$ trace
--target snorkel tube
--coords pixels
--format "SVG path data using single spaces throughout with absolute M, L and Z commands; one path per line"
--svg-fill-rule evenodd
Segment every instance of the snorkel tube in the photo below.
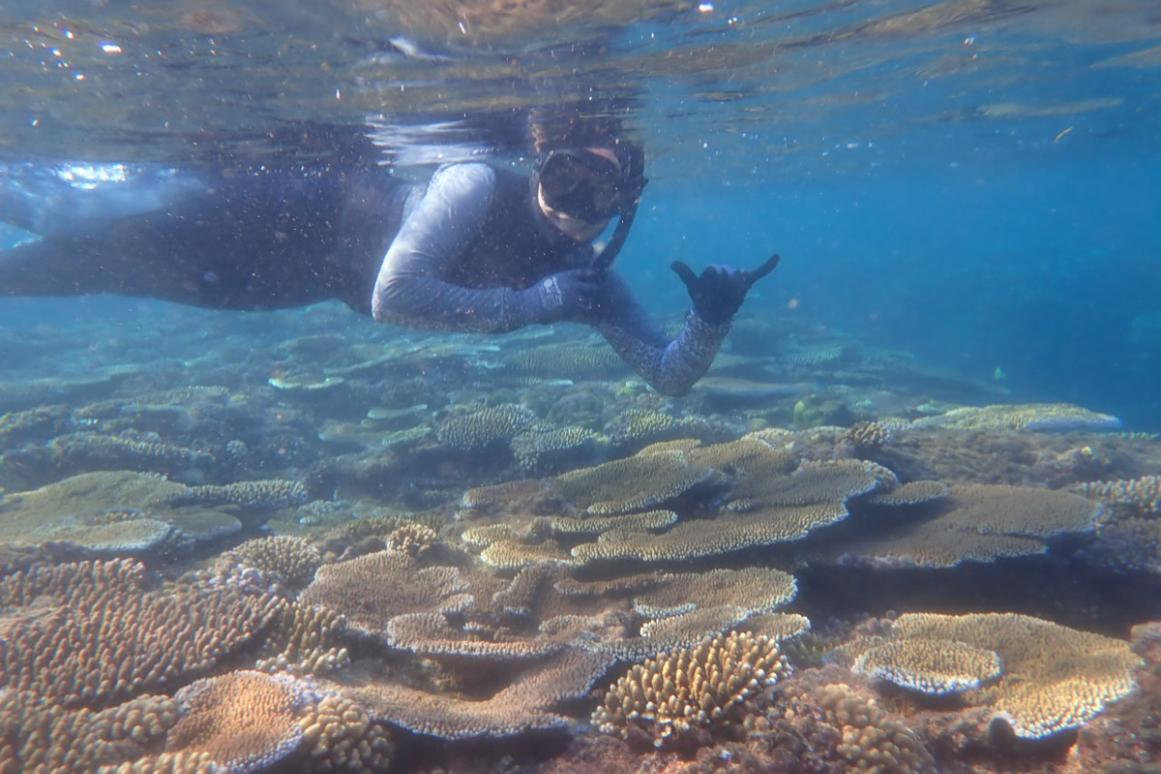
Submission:
M 608 244 L 595 255 L 592 266 L 598 273 L 604 273 L 611 267 L 627 239 L 635 217 L 643 190 L 648 181 L 644 174 L 644 153 L 640 146 L 631 144 L 626 147 L 627 165 L 625 176 L 625 189 L 622 193 L 622 205 L 618 224 Z

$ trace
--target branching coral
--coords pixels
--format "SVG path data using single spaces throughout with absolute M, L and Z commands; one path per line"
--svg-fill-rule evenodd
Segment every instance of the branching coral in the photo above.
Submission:
M 680 743 L 696 742 L 700 732 L 710 731 L 739 721 L 748 701 L 759 699 L 787 669 L 776 642 L 765 637 L 736 632 L 689 648 L 684 648 L 635 666 L 609 689 L 602 704 L 593 714 L 593 721 L 602 731 L 627 736 L 634 727 L 647 734 L 657 747 Z
M 38 604 L 7 625 L 1 651 L 3 684 L 11 689 L 34 692 L 65 707 L 106 705 L 144 691 L 164 687 L 201 672 L 254 639 L 270 621 L 278 606 L 277 600 L 265 594 L 248 594 L 234 587 L 178 588 L 168 593 L 143 589 L 141 565 L 124 559 L 118 562 L 88 562 L 19 572 L 0 581 L 0 596 L 12 605 L 29 607 L 35 599 Z

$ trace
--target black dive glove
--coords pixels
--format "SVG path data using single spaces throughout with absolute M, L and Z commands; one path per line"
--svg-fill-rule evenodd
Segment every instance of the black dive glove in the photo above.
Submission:
M 776 254 L 754 270 L 739 270 L 724 266 L 712 266 L 705 268 L 700 276 L 696 276 L 687 264 L 678 260 L 670 266 L 687 287 L 696 312 L 701 319 L 714 326 L 729 322 L 741 306 L 748 291 L 756 282 L 774 270 L 781 258 Z
M 559 272 L 551 275 L 528 290 L 535 293 L 539 309 L 538 322 L 552 322 L 584 319 L 598 307 L 603 293 L 602 283 L 603 275 L 595 269 L 573 269 Z

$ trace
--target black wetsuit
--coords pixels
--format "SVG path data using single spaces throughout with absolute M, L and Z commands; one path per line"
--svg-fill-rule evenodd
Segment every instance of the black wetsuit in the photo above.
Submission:
M 680 334 L 672 342 L 655 327 L 616 272 L 607 272 L 592 310 L 563 316 L 554 273 L 591 266 L 593 246 L 572 240 L 549 223 L 536 207 L 527 176 L 472 162 L 442 167 L 425 186 L 403 183 L 375 165 L 340 171 L 327 167 L 296 166 L 176 176 L 154 181 L 154 187 L 122 198 L 120 213 L 101 212 L 99 184 L 87 198 L 81 188 L 50 203 L 42 190 L 15 190 L 11 175 L 0 195 L 0 219 L 37 232 L 44 238 L 0 252 L 0 295 L 68 295 L 101 292 L 160 298 L 212 308 L 271 309 L 336 299 L 381 321 L 435 330 L 500 332 L 564 319 L 593 326 L 658 392 L 682 394 L 706 372 L 730 325 L 711 325 L 690 311 Z

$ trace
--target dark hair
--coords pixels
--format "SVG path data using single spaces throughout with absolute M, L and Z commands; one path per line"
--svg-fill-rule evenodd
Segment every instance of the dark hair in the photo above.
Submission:
M 627 182 L 643 178 L 643 150 L 640 144 L 631 139 L 626 132 L 620 119 L 611 109 L 604 112 L 581 112 L 576 105 L 566 105 L 559 107 L 534 107 L 529 114 L 529 133 L 538 163 L 554 150 L 577 149 L 589 147 L 608 148 L 615 153 Z

